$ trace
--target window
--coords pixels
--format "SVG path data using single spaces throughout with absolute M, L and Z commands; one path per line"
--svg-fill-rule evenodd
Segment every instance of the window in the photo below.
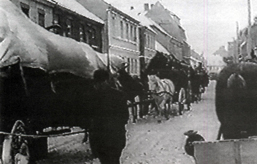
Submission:
M 72 20 L 71 19 L 67 19 L 66 22 L 66 35 L 67 37 L 71 37 L 72 35 Z
M 30 9 L 29 5 L 25 4 L 21 2 L 20 3 L 21 9 L 24 14 L 28 16 L 26 17 L 29 17 L 29 7 Z
M 82 43 L 83 42 L 85 41 L 84 37 L 85 39 L 84 26 L 83 24 L 80 24 L 79 29 L 79 39 Z
M 133 73 L 134 73 L 134 59 L 130 59 L 130 72 Z
M 123 34 L 123 21 L 121 19 L 120 24 L 120 37 L 123 38 L 124 37 Z
M 126 23 L 126 38 L 128 41 L 129 37 L 129 25 L 130 24 Z
M 135 26 L 134 29 L 134 40 L 132 40 L 136 42 L 137 40 L 137 30 Z
M 150 37 L 151 36 L 147 35 L 147 46 L 149 49 L 150 45 Z
M 38 9 L 38 24 L 43 27 L 45 27 L 45 11 L 41 9 Z
M 58 14 L 54 14 L 53 17 L 53 24 L 56 25 L 58 24 L 59 26 L 60 20 L 60 16 Z M 53 27 L 52 32 L 56 34 L 61 34 L 61 30 L 58 28 L 54 28 Z
M 128 67 L 126 69 L 128 70 L 126 70 L 129 74 L 130 72 L 130 66 L 131 68 L 130 58 L 127 58 Z
M 59 24 L 60 22 L 60 15 L 56 14 L 54 14 L 53 17 L 53 24 Z
M 88 30 L 89 34 L 88 39 L 89 37 L 89 41 L 88 41 L 90 45 L 95 45 L 96 43 L 96 38 L 95 40 L 96 36 L 96 30 L 92 28 Z
M 116 29 L 116 14 L 113 13 L 112 16 L 112 25 L 113 35 L 116 36 L 117 36 L 117 33 L 115 29 Z
M 130 28 L 130 40 L 133 40 L 133 25 L 131 25 Z
M 85 32 L 84 37 L 84 41 L 85 43 L 89 43 L 89 31 L 86 26 L 84 30 Z
M 135 59 L 135 63 L 134 66 L 135 64 L 134 68 L 135 66 L 134 70 L 135 72 L 133 73 L 137 74 L 137 59 Z

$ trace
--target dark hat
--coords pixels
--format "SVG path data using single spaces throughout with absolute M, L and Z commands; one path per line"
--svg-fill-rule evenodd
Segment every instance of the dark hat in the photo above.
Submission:
M 194 130 L 190 130 L 186 132 L 185 131 L 184 135 L 189 136 L 195 134 L 197 134 L 197 131 Z

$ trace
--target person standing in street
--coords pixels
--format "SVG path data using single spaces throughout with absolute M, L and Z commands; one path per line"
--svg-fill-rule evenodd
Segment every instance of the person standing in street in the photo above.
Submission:
M 101 164 L 119 164 L 122 151 L 126 144 L 126 132 L 125 125 L 127 124 L 129 116 L 126 97 L 124 93 L 118 90 L 111 87 L 109 83 L 109 72 L 105 70 L 98 70 L 94 72 L 94 90 L 92 104 L 93 102 L 91 127 L 89 133 L 89 140 L 93 156 L 100 159 Z

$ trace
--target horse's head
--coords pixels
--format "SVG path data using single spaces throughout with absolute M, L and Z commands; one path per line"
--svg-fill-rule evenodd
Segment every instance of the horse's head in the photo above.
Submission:
M 156 93 L 158 89 L 159 85 L 158 87 L 158 80 L 159 78 L 155 75 L 148 75 L 148 84 L 150 92 Z

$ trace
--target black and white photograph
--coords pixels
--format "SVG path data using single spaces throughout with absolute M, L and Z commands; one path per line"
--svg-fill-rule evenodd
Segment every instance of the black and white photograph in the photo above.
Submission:
M 112 0 L 0 0 L 0 164 L 257 164 L 257 0 L 129 0 L 124 1 Z

